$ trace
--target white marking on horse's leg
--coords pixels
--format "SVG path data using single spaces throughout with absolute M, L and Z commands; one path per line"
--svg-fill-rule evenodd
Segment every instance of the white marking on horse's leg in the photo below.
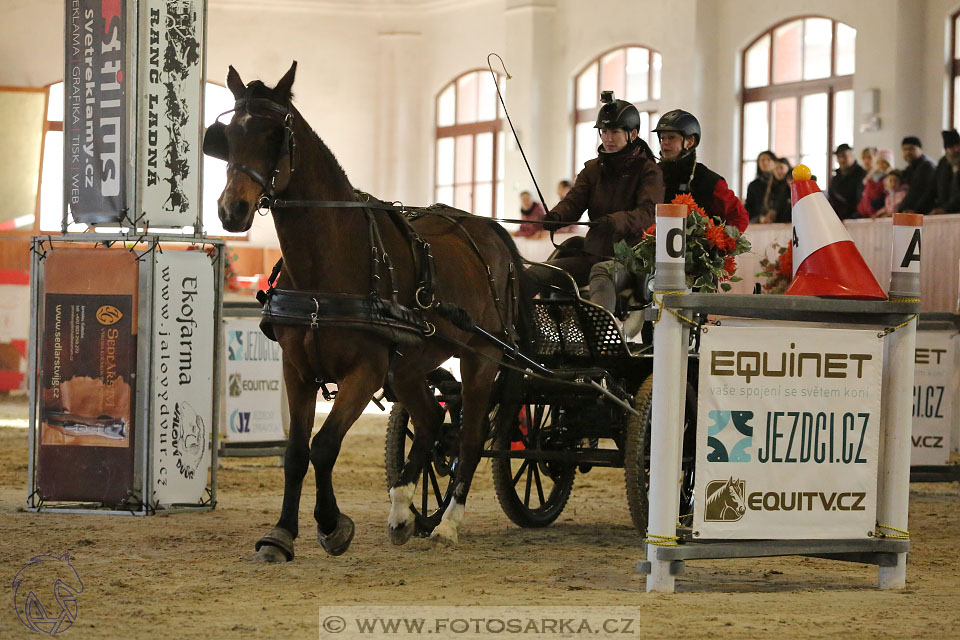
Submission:
M 388 525 L 393 529 L 401 529 L 414 518 L 410 508 L 415 490 L 415 483 L 410 483 L 391 488 L 389 492 L 392 504 L 388 520 Z
M 454 498 L 451 503 L 445 511 L 441 521 L 434 530 L 431 535 L 432 540 L 453 545 L 457 544 L 458 540 L 458 531 L 464 519 L 464 505 Z

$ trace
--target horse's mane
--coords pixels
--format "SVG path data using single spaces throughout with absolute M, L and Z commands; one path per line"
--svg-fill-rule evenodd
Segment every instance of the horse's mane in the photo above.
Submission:
M 325 167 L 329 167 L 333 176 L 341 178 L 348 192 L 353 193 L 353 188 L 346 173 L 332 152 L 293 104 L 294 93 L 290 92 L 288 98 L 288 104 L 308 131 L 320 156 L 320 160 Z M 254 80 L 247 85 L 247 97 L 254 98 L 264 98 L 276 101 L 273 94 L 274 90 L 268 87 L 261 80 Z

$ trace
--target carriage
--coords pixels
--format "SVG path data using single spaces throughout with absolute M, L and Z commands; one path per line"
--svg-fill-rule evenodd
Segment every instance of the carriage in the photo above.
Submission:
M 584 299 L 573 286 L 570 294 L 534 300 L 533 352 L 525 355 L 537 365 L 523 372 L 502 369 L 502 389 L 490 409 L 491 430 L 481 457 L 490 458 L 495 491 L 503 512 L 519 527 L 545 527 L 558 518 L 569 499 L 577 473 L 586 473 L 595 467 L 624 468 L 625 494 L 634 526 L 644 535 L 647 526 L 653 358 L 651 314 L 641 330 L 645 345 L 627 341 L 611 313 Z M 458 461 L 461 396 L 459 382 L 447 369 L 437 368 L 428 378 L 429 385 L 445 416 L 431 455 L 420 471 L 419 486 L 412 505 L 418 535 L 427 536 L 440 521 L 452 495 L 456 465 Z M 698 357 L 693 347 L 688 360 L 679 522 L 687 526 L 692 520 Z M 406 409 L 397 402 L 390 411 L 385 449 L 387 487 L 395 486 L 414 440 Z M 649 297 L 631 305 L 626 297 L 621 300 L 625 310 L 636 314 L 652 311 Z M 691 338 L 692 347 L 699 343 L 696 331 Z

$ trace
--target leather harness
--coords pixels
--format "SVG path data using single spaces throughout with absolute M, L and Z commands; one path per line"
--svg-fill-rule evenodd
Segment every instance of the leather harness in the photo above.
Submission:
M 243 172 L 264 189 L 257 201 L 257 210 L 291 208 L 360 208 L 368 221 L 371 252 L 371 281 L 368 295 L 347 294 L 280 289 L 274 286 L 282 267 L 282 257 L 275 266 L 268 280 L 268 288 L 256 294 L 262 308 L 260 328 L 267 337 L 276 341 L 273 325 L 306 326 L 315 331 L 328 326 L 358 329 L 386 338 L 396 347 L 415 345 L 436 332 L 435 326 L 424 318 L 424 311 L 433 309 L 445 316 L 453 305 L 438 302 L 435 297 L 435 267 L 430 245 L 410 223 L 423 215 L 439 215 L 456 225 L 486 268 L 489 285 L 505 335 L 512 342 L 516 335 L 506 323 L 492 272 L 475 241 L 456 219 L 470 215 L 438 205 L 413 208 L 381 201 L 358 190 L 356 201 L 291 201 L 276 198 L 276 186 L 284 157 L 289 159 L 289 173 L 293 175 L 296 146 L 293 109 L 268 99 L 252 97 L 252 87 L 248 87 L 247 96 L 236 101 L 233 111 L 245 108 L 251 117 L 271 117 L 273 113 L 282 116 L 283 140 L 269 177 L 241 163 L 229 163 L 227 168 Z M 385 248 L 374 210 L 386 211 L 389 219 L 405 236 L 410 247 L 418 279 L 415 295 L 416 309 L 411 309 L 399 303 L 397 286 L 392 261 Z M 228 144 L 224 124 L 218 121 L 208 128 L 203 141 L 203 153 L 228 161 Z M 519 295 L 516 277 L 511 263 L 510 277 L 514 299 Z M 388 285 L 389 301 L 379 294 L 383 280 Z M 251 108 L 263 108 L 266 113 L 252 113 Z M 453 312 L 467 313 L 463 309 L 455 308 Z

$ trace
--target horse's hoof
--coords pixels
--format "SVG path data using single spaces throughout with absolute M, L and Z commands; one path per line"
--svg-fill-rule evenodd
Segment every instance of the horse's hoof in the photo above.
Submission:
M 456 528 L 445 521 L 442 521 L 433 531 L 430 536 L 430 540 L 436 546 L 454 546 L 458 544 L 458 534 Z
M 388 532 L 392 543 L 396 545 L 402 545 L 409 541 L 415 531 L 415 520 L 412 518 L 400 527 L 396 528 L 388 524 Z
M 355 529 L 353 521 L 342 512 L 338 516 L 336 527 L 330 534 L 323 534 L 318 526 L 318 540 L 323 549 L 331 556 L 337 556 L 341 555 L 348 549 L 353 538 Z
M 254 560 L 258 562 L 267 562 L 272 563 L 287 562 L 293 560 L 294 556 L 294 545 L 293 536 L 286 530 L 280 527 L 276 527 L 261 538 L 255 545 L 256 553 Z
M 271 545 L 263 545 L 256 553 L 254 557 L 254 562 L 267 563 L 283 563 L 289 561 L 289 560 L 285 552 L 279 548 Z

